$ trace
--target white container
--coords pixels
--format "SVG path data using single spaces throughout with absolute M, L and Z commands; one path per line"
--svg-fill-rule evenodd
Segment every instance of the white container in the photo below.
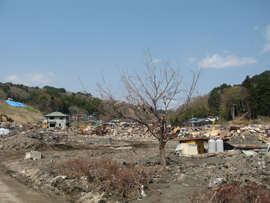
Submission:
M 214 138 L 215 137 L 211 137 L 209 141 L 208 142 L 209 147 L 208 152 L 211 153 L 212 152 L 216 152 L 217 150 L 216 146 L 216 142 Z
M 181 157 L 182 155 L 185 156 L 198 155 L 197 144 L 181 143 L 181 150 L 179 154 Z
M 223 141 L 220 137 L 216 140 L 217 152 L 221 152 L 225 150 L 224 149 Z

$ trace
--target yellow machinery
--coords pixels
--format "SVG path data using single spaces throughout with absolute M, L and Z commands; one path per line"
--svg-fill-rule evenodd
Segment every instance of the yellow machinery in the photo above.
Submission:
M 8 122 L 12 123 L 15 121 L 13 119 L 8 117 L 7 115 L 1 114 L 0 115 L 0 121 L 3 122 Z M 3 116 L 6 120 L 6 121 L 3 120 Z
M 213 125 L 212 130 L 215 130 L 216 128 L 214 124 L 214 122 L 211 124 Z
M 49 128 L 48 121 L 45 121 L 42 126 L 43 129 L 48 129 Z

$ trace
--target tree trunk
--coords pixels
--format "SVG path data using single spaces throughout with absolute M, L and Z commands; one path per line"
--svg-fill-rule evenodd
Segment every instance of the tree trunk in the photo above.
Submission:
M 163 140 L 160 140 L 159 146 L 159 150 L 160 162 L 161 166 L 166 167 L 167 163 L 166 165 L 165 150 L 165 142 L 164 144 Z
M 166 142 L 164 142 L 165 128 L 165 118 L 163 115 L 162 124 L 160 130 L 159 145 L 159 149 L 160 161 L 161 167 L 162 165 L 165 169 L 166 165 L 165 150 L 165 146 Z

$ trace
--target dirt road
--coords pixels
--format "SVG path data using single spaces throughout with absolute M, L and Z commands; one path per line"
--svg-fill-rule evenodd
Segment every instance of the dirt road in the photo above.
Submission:
M 5 174 L 4 170 L 1 166 L 0 169 L 0 202 L 3 203 L 46 203 L 49 201 L 48 200 L 40 196 L 23 185 L 13 178 Z
M 67 201 L 61 196 L 57 196 L 53 194 L 42 194 L 42 196 L 29 188 L 28 188 L 23 184 L 21 183 L 16 179 L 12 177 L 5 172 L 5 168 L 2 165 L 3 162 L 9 160 L 16 160 L 23 157 L 23 155 L 21 154 L 2 154 L 1 152 L 0 157 L 0 202 L 3 203 L 51 203 L 55 202 L 66 203 Z

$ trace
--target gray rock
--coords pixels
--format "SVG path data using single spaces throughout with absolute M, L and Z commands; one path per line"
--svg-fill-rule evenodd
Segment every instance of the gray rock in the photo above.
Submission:
M 39 160 L 42 158 L 42 153 L 37 151 L 31 151 L 30 154 L 30 159 Z

